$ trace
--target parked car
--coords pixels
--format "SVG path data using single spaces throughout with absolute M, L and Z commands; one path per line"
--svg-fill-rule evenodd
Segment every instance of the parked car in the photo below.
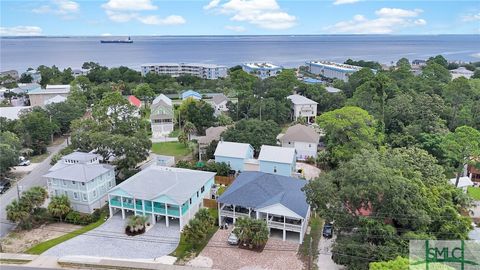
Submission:
M 238 237 L 233 232 L 231 233 L 230 234 L 227 240 L 228 244 L 233 245 L 238 245 L 239 241 Z
M 323 237 L 328 238 L 332 238 L 333 234 L 333 224 L 331 223 L 326 223 L 323 228 L 323 234 L 322 232 Z
M 30 160 L 29 160 L 22 156 L 21 157 L 20 155 L 19 160 L 18 166 L 27 166 L 31 164 Z
M 3 179 L 1 180 L 0 181 L 0 194 L 2 194 L 6 192 L 11 186 L 11 184 L 9 180 L 7 179 Z

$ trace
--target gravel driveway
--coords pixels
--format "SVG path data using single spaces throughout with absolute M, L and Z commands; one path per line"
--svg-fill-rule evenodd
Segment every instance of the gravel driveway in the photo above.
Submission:
M 338 265 L 332 260 L 331 247 L 335 239 L 335 238 L 326 239 L 325 237 L 321 237 L 318 248 L 319 252 L 317 264 L 319 269 L 324 270 L 338 270 L 343 269 L 343 266 Z
M 73 255 L 103 257 L 116 258 L 141 259 L 152 259 L 167 255 L 174 251 L 178 244 L 180 235 L 179 234 L 178 226 L 167 228 L 164 223 L 158 223 L 145 233 L 134 237 L 128 236 L 124 233 L 126 220 L 122 220 L 120 216 L 116 215 L 97 228 L 58 245 L 46 251 L 43 255 L 60 257 Z

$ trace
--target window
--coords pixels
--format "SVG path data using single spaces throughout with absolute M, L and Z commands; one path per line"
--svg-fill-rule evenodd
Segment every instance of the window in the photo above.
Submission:
M 199 192 L 197 190 L 196 196 L 197 194 L 197 199 L 199 196 Z
M 309 144 L 310 149 L 311 148 L 311 144 Z
M 67 186 L 67 181 L 65 180 L 63 180 L 63 185 L 66 186 Z
M 87 194 L 86 193 L 82 193 L 83 201 L 87 201 Z
M 54 191 L 55 195 L 55 196 L 59 196 L 59 191 L 57 190 Z
M 80 184 L 83 186 L 85 186 L 85 183 L 83 182 Z
M 278 167 L 274 166 L 274 170 L 273 170 L 275 174 L 277 172 L 277 168 Z
M 205 186 L 202 186 L 201 189 L 202 194 L 205 190 Z
M 95 190 L 93 190 L 93 197 L 96 198 L 97 196 L 97 191 Z
M 191 206 L 192 203 L 192 199 L 190 197 L 189 202 Z
M 76 185 L 76 182 L 74 181 L 71 182 L 73 183 L 71 184 Z
M 112 181 L 110 181 L 109 180 L 108 185 L 109 188 L 112 187 Z
M 73 194 L 74 200 L 78 200 L 79 199 L 78 194 L 79 193 L 75 192 Z

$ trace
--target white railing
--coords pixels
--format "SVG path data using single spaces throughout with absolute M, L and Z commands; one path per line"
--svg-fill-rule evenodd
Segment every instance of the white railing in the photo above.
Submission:
M 220 215 L 225 217 L 229 217 L 233 218 L 234 216 L 234 212 L 232 211 L 222 209 L 220 212 Z M 235 217 L 249 217 L 249 215 L 248 213 L 236 212 L 235 213 Z
M 268 224 L 268 227 L 277 229 L 281 229 L 283 230 L 284 228 L 289 231 L 301 232 L 301 230 L 302 226 L 300 225 L 295 224 L 287 223 L 272 221 L 268 221 L 267 226 Z

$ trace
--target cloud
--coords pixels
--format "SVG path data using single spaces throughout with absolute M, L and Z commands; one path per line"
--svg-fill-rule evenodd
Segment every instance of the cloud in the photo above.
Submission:
M 467 14 L 463 16 L 462 17 L 462 21 L 466 22 L 479 21 L 480 21 L 480 11 L 479 13 L 473 14 Z
M 80 7 L 80 6 L 77 2 L 69 0 L 52 0 L 50 5 L 43 5 L 33 9 L 32 12 L 39 14 L 49 14 L 47 13 L 58 15 L 62 17 L 63 18 L 72 18 L 72 15 L 78 12 Z
M 40 27 L 36 26 L 16 26 L 14 27 L 0 27 L 0 35 L 3 36 L 37 36 L 42 34 L 42 30 Z
M 228 25 L 224 27 L 226 28 L 224 29 L 236 32 L 245 32 L 246 30 L 246 28 L 242 26 L 234 26 Z
M 213 0 L 211 1 L 206 5 L 203 7 L 203 9 L 208 10 L 212 9 L 213 8 L 217 7 L 220 2 L 220 0 Z
M 361 1 L 359 0 L 335 0 L 333 4 L 336 5 L 350 4 L 355 3 Z
M 105 10 L 120 11 L 133 11 L 152 10 L 156 10 L 159 8 L 158 7 L 152 4 L 150 0 L 109 0 L 108 2 L 102 5 L 102 6 Z
M 214 6 L 209 8 L 216 10 L 215 11 L 219 14 L 230 16 L 230 20 L 240 22 L 246 22 L 265 29 L 278 30 L 288 29 L 296 25 L 296 17 L 287 13 L 281 9 L 276 0 L 230 0 L 222 4 L 221 5 L 219 0 L 217 4 L 215 0 L 210 2 L 207 6 Z
M 346 21 L 341 21 L 333 25 L 327 27 L 324 29 L 332 33 L 364 34 L 387 34 L 392 33 L 400 29 L 415 26 L 423 26 L 427 24 L 426 20 L 417 17 L 423 12 L 421 9 L 416 9 L 410 10 L 394 8 L 382 8 L 374 12 L 378 17 L 371 20 L 360 14 L 354 16 L 352 20 Z
M 149 11 L 156 10 L 159 8 L 153 4 L 151 0 L 110 0 L 101 6 L 105 11 L 109 19 L 115 22 L 128 22 L 134 19 L 144 24 L 151 25 L 177 25 L 186 23 L 186 20 L 182 16 L 176 15 L 170 15 L 166 17 L 162 18 L 156 15 L 145 15 L 141 13 L 144 11 Z
M 138 17 L 137 19 L 141 22 L 145 24 L 152 25 L 176 25 L 185 24 L 186 20 L 181 16 L 175 15 L 171 15 L 164 18 L 161 18 L 157 16 L 153 15 L 149 16 L 143 17 Z
M 101 36 L 112 36 L 112 34 L 110 33 L 105 33 L 101 34 Z

